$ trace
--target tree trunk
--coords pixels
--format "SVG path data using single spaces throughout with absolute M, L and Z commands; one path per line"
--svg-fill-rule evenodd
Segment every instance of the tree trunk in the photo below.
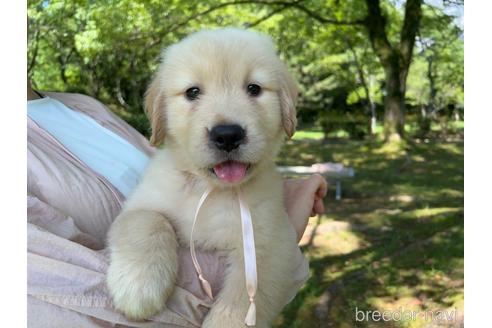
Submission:
M 373 48 L 377 55 L 385 71 L 385 90 L 386 92 L 384 104 L 385 108 L 384 133 L 386 140 L 400 139 L 404 137 L 406 81 L 411 61 L 415 39 L 421 16 L 421 8 L 422 0 L 407 0 L 405 6 L 405 16 L 403 25 L 400 36 L 400 41 L 397 47 L 393 46 L 389 41 L 386 31 L 386 24 L 387 18 L 380 8 L 380 0 L 366 0 L 368 15 L 366 19 L 366 25 Z
M 384 101 L 385 112 L 384 125 L 384 135 L 386 140 L 400 140 L 404 135 L 404 122 L 405 124 L 404 115 L 405 109 L 404 96 L 404 92 L 402 92 L 402 85 L 401 85 L 397 67 L 392 67 L 389 73 L 386 73 L 386 95 Z
M 421 109 L 422 115 L 420 125 L 421 134 L 424 136 L 428 134 L 430 130 L 432 120 L 435 119 L 436 111 L 436 104 L 435 99 L 436 101 L 437 90 L 435 84 L 435 77 L 433 73 L 433 55 L 426 57 L 427 63 L 427 77 L 429 81 L 429 103 Z

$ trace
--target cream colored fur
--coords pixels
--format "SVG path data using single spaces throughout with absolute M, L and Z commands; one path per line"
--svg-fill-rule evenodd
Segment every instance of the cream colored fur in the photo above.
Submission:
M 177 244 L 188 246 L 193 217 L 200 197 L 209 185 L 216 187 L 202 207 L 194 236 L 198 248 L 228 252 L 229 266 L 221 292 L 215 296 L 214 305 L 205 319 L 203 327 L 224 328 L 245 327 L 244 320 L 249 303 L 245 285 L 241 227 L 238 201 L 233 189 L 239 186 L 222 184 L 209 169 L 225 159 L 213 148 L 208 139 L 208 131 L 216 124 L 238 124 L 246 128 L 247 142 L 241 146 L 233 159 L 251 164 L 246 177 L 240 184 L 252 213 L 255 238 L 258 276 L 257 311 L 257 327 L 269 327 L 286 302 L 289 289 L 293 287 L 294 256 L 297 246 L 295 233 L 289 222 L 283 206 L 282 181 L 275 168 L 274 159 L 286 134 L 290 137 L 294 131 L 296 122 L 294 106 L 297 94 L 295 84 L 276 55 L 274 45 L 268 37 L 254 32 L 234 29 L 197 32 L 163 52 L 162 64 L 149 88 L 146 98 L 146 109 L 153 129 L 152 142 L 159 143 L 165 140 L 165 148 L 157 152 L 137 188 L 112 226 L 109 235 L 111 262 L 108 273 L 108 285 L 116 307 L 130 318 L 144 319 L 160 311 L 173 290 L 177 272 Z M 189 101 L 184 96 L 185 90 L 196 85 L 204 92 L 197 100 Z M 254 99 L 246 93 L 248 83 L 258 83 L 263 89 L 261 95 Z

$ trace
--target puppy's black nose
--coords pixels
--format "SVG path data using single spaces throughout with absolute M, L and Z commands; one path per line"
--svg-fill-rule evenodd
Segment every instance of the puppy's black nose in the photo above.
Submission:
M 210 140 L 219 150 L 223 150 L 227 152 L 230 152 L 235 149 L 238 148 L 245 138 L 245 132 L 243 128 L 238 125 L 216 125 L 210 132 Z

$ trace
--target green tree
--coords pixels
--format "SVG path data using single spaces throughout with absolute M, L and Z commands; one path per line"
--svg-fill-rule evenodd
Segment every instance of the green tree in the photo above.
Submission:
M 405 99 L 412 105 L 422 103 L 428 109 L 429 77 L 434 79 L 435 96 L 433 101 L 438 109 L 460 103 L 462 96 L 462 75 L 463 63 L 455 59 L 463 54 L 462 43 L 453 31 L 455 26 L 442 9 L 414 0 L 408 0 L 404 6 L 388 0 L 268 0 L 208 0 L 166 1 L 104 0 L 96 1 L 28 0 L 29 31 L 28 72 L 36 88 L 86 93 L 99 99 L 145 134 L 148 127 L 141 103 L 150 78 L 158 62 L 159 54 L 164 47 L 199 29 L 234 26 L 257 29 L 271 35 L 278 46 L 280 54 L 288 64 L 300 83 L 299 115 L 301 124 L 310 124 L 316 121 L 328 121 L 327 133 L 337 121 L 367 132 L 371 130 L 370 120 L 384 116 L 376 112 L 384 107 L 385 134 L 402 136 L 405 117 Z M 431 75 L 426 73 L 426 58 L 431 59 Z M 434 40 L 433 46 L 424 49 L 425 40 Z M 414 33 L 419 35 L 416 50 Z

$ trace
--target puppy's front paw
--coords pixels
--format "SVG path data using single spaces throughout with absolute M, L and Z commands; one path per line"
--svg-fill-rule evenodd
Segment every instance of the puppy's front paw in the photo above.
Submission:
M 164 308 L 167 299 L 174 288 L 178 267 L 177 249 L 178 245 L 174 231 L 169 222 L 159 213 L 148 211 L 127 211 L 120 214 L 112 225 L 108 235 L 108 241 L 111 252 L 110 264 L 107 274 L 107 283 L 116 309 L 124 313 L 129 319 L 145 319 L 155 314 Z
M 110 292 L 113 297 L 114 307 L 123 313 L 128 319 L 139 320 L 148 318 L 162 310 L 165 306 L 165 303 L 172 291 L 174 286 L 175 275 L 164 275 L 154 268 L 130 267 L 124 267 L 115 260 L 108 269 L 107 282 Z

